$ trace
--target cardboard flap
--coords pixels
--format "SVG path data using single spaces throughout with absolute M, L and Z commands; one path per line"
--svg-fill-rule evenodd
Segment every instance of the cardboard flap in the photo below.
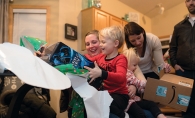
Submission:
M 160 81 L 161 80 L 169 82 L 180 85 L 185 86 L 191 88 L 193 87 L 193 79 L 191 79 L 179 76 L 172 74 L 165 74 L 161 77 Z

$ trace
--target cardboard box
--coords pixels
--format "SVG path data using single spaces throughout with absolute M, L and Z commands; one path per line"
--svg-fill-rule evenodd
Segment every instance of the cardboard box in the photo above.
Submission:
M 150 100 L 155 102 L 159 102 L 161 104 L 177 109 L 185 112 L 187 109 L 190 99 L 192 89 L 193 85 L 193 80 L 172 74 L 164 74 L 159 80 L 151 78 L 148 78 L 144 93 L 143 99 Z

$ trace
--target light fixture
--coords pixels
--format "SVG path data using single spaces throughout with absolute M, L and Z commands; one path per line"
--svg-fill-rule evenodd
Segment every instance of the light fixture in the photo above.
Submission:
M 158 13 L 162 15 L 164 12 L 165 8 L 163 6 L 162 8 L 162 3 L 160 3 L 158 4 L 150 10 L 149 11 L 145 13 L 145 15 L 151 12 L 155 9 L 159 8 L 158 11 L 159 9 Z
M 164 13 L 165 8 L 161 6 L 163 5 L 160 3 L 156 5 L 159 7 L 159 13 L 162 14 Z

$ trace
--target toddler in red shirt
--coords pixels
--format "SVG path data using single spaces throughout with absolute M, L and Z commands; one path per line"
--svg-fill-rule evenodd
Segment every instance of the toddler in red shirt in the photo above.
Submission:
M 113 101 L 110 106 L 110 112 L 116 115 L 121 118 L 125 118 L 125 114 L 124 111 L 127 106 L 129 98 L 128 93 L 128 91 L 126 85 L 127 81 L 126 77 L 127 67 L 127 60 L 125 56 L 121 54 L 118 53 L 118 49 L 123 45 L 124 39 L 124 32 L 122 27 L 118 26 L 110 26 L 112 27 L 108 27 L 101 30 L 99 35 L 100 41 L 100 46 L 102 50 L 102 54 L 92 57 L 86 57 L 95 63 L 95 67 L 93 68 L 85 67 L 89 72 L 89 76 L 91 79 L 90 83 L 96 79 L 103 79 L 103 89 L 108 91 L 113 99 Z

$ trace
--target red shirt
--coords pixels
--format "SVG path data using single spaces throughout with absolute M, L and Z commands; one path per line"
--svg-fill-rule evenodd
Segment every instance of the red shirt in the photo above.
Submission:
M 111 59 L 106 59 L 106 55 L 102 54 L 99 54 L 99 55 L 92 57 L 88 56 L 90 55 L 85 55 L 88 59 L 94 62 L 95 61 L 96 61 L 98 65 L 102 70 L 102 74 L 103 75 L 100 77 L 104 79 L 103 84 L 104 90 L 108 90 L 109 93 L 127 94 L 128 94 L 128 90 L 126 86 L 127 82 L 126 76 L 127 70 L 127 60 L 125 56 L 121 54 L 120 54 L 115 57 Z

